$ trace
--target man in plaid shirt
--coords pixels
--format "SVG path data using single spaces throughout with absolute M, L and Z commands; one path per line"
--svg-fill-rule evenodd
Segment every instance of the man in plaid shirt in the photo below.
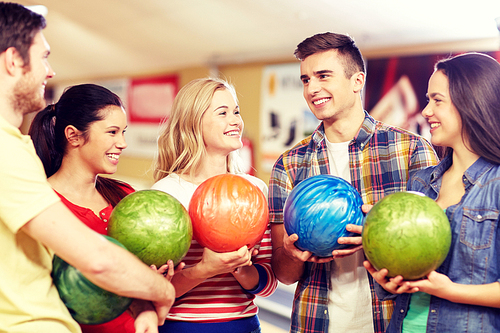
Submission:
M 311 110 L 321 123 L 312 135 L 281 155 L 274 165 L 269 184 L 269 202 L 273 249 L 272 263 L 275 274 L 282 283 L 287 284 L 298 282 L 292 312 L 291 332 L 384 332 L 393 310 L 392 301 L 379 301 L 374 292 L 372 279 L 363 266 L 364 256 L 360 236 L 340 238 L 339 243 L 355 245 L 351 249 L 333 251 L 331 257 L 323 258 L 312 256 L 311 252 L 298 250 L 293 244 L 298 238 L 297 234 L 287 235 L 283 223 L 283 209 L 285 201 L 292 188 L 306 178 L 321 174 L 331 174 L 349 181 L 360 193 L 365 204 L 373 204 L 388 194 L 405 190 L 407 181 L 412 172 L 437 163 L 437 157 L 433 148 L 424 138 L 410 132 L 384 124 L 372 118 L 362 107 L 361 92 L 365 82 L 364 62 L 358 48 L 349 36 L 335 33 L 325 33 L 312 36 L 299 43 L 294 55 L 301 61 L 301 78 L 304 88 L 304 96 Z M 362 226 L 349 225 L 347 230 L 361 234 Z

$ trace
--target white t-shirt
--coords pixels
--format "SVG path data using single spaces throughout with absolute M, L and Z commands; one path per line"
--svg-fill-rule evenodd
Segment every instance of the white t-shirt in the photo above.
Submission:
M 183 179 L 176 174 L 172 173 L 153 184 L 152 189 L 160 190 L 169 194 L 173 196 L 180 201 L 183 206 L 188 210 L 190 200 L 198 185 L 194 184 Z M 255 185 L 261 189 L 267 199 L 268 189 L 266 183 L 260 179 L 256 177 L 246 174 L 237 174 L 243 177 L 250 181 Z
M 352 255 L 338 259 L 334 259 L 331 263 L 331 289 L 328 295 L 329 300 L 328 307 L 330 316 L 328 332 L 374 333 L 371 294 L 367 272 L 363 265 L 364 257 L 363 251 L 359 251 Z M 326 140 L 330 169 L 332 175 L 342 178 L 350 183 L 349 155 L 348 150 L 349 142 L 336 143 L 332 143 Z

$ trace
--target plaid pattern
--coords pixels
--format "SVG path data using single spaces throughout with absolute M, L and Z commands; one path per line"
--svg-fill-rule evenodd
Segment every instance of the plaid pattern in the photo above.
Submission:
M 410 132 L 378 122 L 365 112 L 365 119 L 359 132 L 349 145 L 349 156 L 351 183 L 360 193 L 364 203 L 373 204 L 388 194 L 405 190 L 407 181 L 414 171 L 437 164 L 437 157 L 433 148 L 425 139 Z M 270 223 L 283 223 L 283 209 L 285 201 L 292 188 L 306 178 L 316 175 L 330 173 L 323 125 L 322 123 L 312 135 L 281 155 L 274 165 L 269 184 Z M 305 274 L 298 283 L 294 299 L 292 315 L 291 332 L 323 333 L 328 331 L 329 314 L 328 309 L 328 291 L 330 287 L 330 263 L 320 264 L 305 262 Z M 375 333 L 383 333 L 393 312 L 393 301 L 378 301 L 373 286 L 374 282 L 369 274 L 373 305 L 373 316 Z

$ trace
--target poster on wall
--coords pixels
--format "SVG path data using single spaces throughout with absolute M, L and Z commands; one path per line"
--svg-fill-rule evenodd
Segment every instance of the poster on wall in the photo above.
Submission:
M 310 135 L 320 123 L 312 113 L 303 97 L 303 85 L 300 79 L 300 63 L 291 63 L 289 64 L 269 65 L 264 68 L 261 89 L 261 112 L 260 116 L 262 168 L 264 172 L 270 172 L 277 158 L 286 150 L 292 147 L 301 140 Z
M 442 55 L 427 55 L 419 56 L 393 57 L 367 60 L 367 76 L 365 88 L 365 106 L 367 111 L 376 119 L 385 123 L 405 129 L 421 135 L 430 140 L 430 127 L 421 112 L 427 103 L 426 97 L 428 80 L 432 74 L 434 65 L 437 60 L 446 57 Z
M 147 158 L 151 158 L 155 155 L 157 148 L 157 139 L 160 123 L 168 118 L 175 97 L 178 91 L 178 75 L 170 75 L 166 76 L 135 79 L 131 79 L 128 87 L 127 94 L 128 127 L 126 137 L 128 146 L 124 154 Z

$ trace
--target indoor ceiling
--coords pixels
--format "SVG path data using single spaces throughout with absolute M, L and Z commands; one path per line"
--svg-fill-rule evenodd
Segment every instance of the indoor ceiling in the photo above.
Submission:
M 301 40 L 316 33 L 328 31 L 347 33 L 353 37 L 362 51 L 384 48 L 436 43 L 498 38 L 499 34 L 495 18 L 500 17 L 500 0 L 477 0 L 473 2 L 450 0 L 421 0 L 415 1 L 391 0 L 149 0 L 21 0 L 22 5 L 45 5 L 48 25 L 44 33 L 52 49 L 50 61 L 57 75 L 51 82 L 89 78 L 101 78 L 152 73 L 180 68 L 254 61 L 273 61 L 287 59 L 293 60 L 292 54 L 295 47 Z

